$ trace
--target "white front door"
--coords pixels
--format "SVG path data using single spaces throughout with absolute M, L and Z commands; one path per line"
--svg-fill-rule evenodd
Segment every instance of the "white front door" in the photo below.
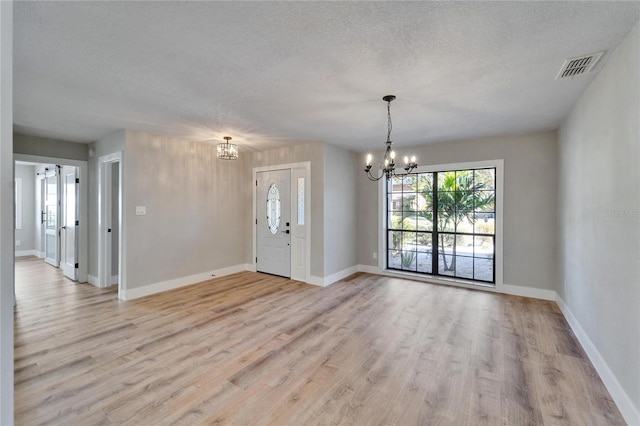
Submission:
M 45 261 L 55 267 L 59 267 L 59 231 L 60 225 L 58 189 L 59 191 L 58 179 L 59 181 L 58 167 L 56 166 L 51 170 L 47 170 L 45 176 L 45 215 L 44 222 L 45 234 L 44 232 Z
M 291 236 L 290 232 L 291 226 L 291 173 L 290 169 L 260 172 L 256 174 L 257 179 L 256 204 L 257 231 L 256 235 L 257 241 L 257 271 L 291 278 Z
M 78 192 L 77 173 L 77 168 L 70 166 L 62 166 L 62 209 L 61 246 L 61 265 L 64 275 L 73 280 L 77 280 L 76 254 L 77 250 L 76 233 L 77 221 L 77 196 Z

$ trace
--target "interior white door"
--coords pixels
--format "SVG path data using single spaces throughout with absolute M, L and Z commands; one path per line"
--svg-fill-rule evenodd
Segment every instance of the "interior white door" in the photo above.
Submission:
M 45 233 L 44 237 L 45 257 L 46 262 L 56 267 L 59 267 L 59 248 L 60 244 L 59 237 L 60 219 L 59 214 L 59 198 L 58 193 L 59 187 L 58 182 L 59 178 L 58 167 L 56 166 L 51 170 L 47 170 L 45 176 L 45 219 L 44 223 Z
M 76 265 L 77 251 L 77 242 L 76 235 L 78 206 L 77 199 L 78 194 L 77 171 L 77 167 L 67 166 L 63 166 L 61 171 L 62 179 L 62 224 L 60 237 L 61 239 L 61 265 L 64 275 L 73 280 L 77 280 L 77 274 L 78 270 Z
M 291 169 L 257 172 L 256 206 L 257 210 L 256 222 L 257 230 L 256 234 L 257 244 L 256 250 L 257 256 L 257 271 L 291 278 L 291 236 L 290 232 L 291 218 Z

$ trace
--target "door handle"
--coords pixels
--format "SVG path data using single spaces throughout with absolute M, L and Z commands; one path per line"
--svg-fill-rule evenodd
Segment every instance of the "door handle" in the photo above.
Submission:
M 285 230 L 280 232 L 288 234 L 290 233 L 290 230 Z

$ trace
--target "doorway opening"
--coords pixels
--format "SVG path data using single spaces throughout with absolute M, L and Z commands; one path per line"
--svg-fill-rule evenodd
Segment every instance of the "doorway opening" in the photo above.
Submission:
M 126 287 L 123 260 L 123 217 L 122 176 L 123 172 L 122 161 L 122 151 L 99 157 L 98 162 L 99 201 L 98 222 L 99 233 L 98 250 L 99 265 L 98 270 L 98 287 L 118 286 L 118 297 L 122 299 L 123 291 Z
M 21 154 L 14 154 L 15 206 L 15 257 L 36 256 L 56 268 L 60 268 L 65 276 L 74 281 L 87 282 L 88 256 L 87 208 L 87 162 L 83 161 Z

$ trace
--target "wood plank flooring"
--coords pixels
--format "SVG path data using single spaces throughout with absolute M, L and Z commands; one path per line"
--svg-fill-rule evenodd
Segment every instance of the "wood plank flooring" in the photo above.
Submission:
M 59 271 L 34 258 L 19 258 L 16 263 L 15 364 L 15 409 L 17 425 L 171 425 L 175 424 L 302 425 L 331 424 L 368 425 L 452 425 L 625 424 L 621 416 L 555 303 L 365 274 L 358 274 L 324 289 L 268 275 L 245 272 L 133 301 L 118 301 L 115 289 L 100 289 L 66 280 Z

